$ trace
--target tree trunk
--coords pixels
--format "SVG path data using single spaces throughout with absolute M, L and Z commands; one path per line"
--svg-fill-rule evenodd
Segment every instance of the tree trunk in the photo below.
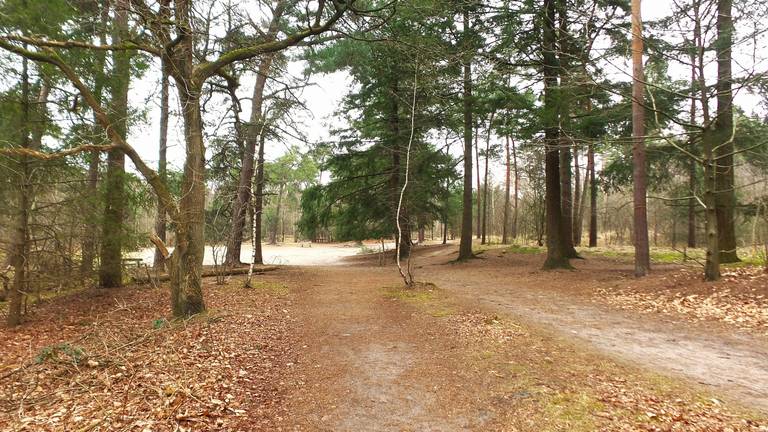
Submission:
M 485 167 L 484 180 L 482 217 L 482 221 L 481 244 L 486 244 L 487 240 L 488 203 L 489 179 L 489 155 L 490 149 L 491 127 L 494 117 L 494 113 L 492 112 L 489 118 L 485 150 Z
M 81 276 L 89 276 L 93 275 L 99 229 L 97 223 L 100 206 L 97 202 L 98 190 L 98 183 L 101 153 L 93 151 L 90 155 L 88 170 L 88 179 L 86 190 L 87 214 L 91 217 L 87 217 L 84 226 L 82 246 Z M 95 54 L 96 61 L 94 67 L 95 82 L 93 94 L 99 104 L 103 104 L 103 91 L 106 79 L 105 71 L 106 57 L 106 52 L 100 51 Z M 99 41 L 101 45 L 107 45 L 107 37 L 106 32 L 109 25 L 109 2 L 103 2 L 99 5 L 100 13 Z M 94 112 L 94 123 L 92 134 L 95 140 L 100 137 L 99 142 L 106 143 Z
M 735 188 L 734 157 L 735 145 L 731 138 L 734 132 L 733 115 L 732 66 L 733 23 L 732 12 L 732 0 L 717 0 L 717 39 L 714 45 L 717 55 L 717 113 L 714 123 L 716 174 L 716 209 L 718 228 L 720 263 L 739 262 L 735 229 L 735 209 L 736 203 Z
M 472 112 L 473 107 L 472 98 L 472 83 L 471 66 L 472 62 L 471 57 L 463 59 L 463 89 L 462 100 L 463 104 L 464 148 L 464 157 L 463 166 L 464 170 L 463 193 L 463 201 L 461 235 L 458 260 L 466 260 L 473 257 L 472 244 L 472 142 L 473 125 Z M 469 12 L 466 8 L 463 12 L 463 19 L 464 31 L 468 32 L 470 28 Z
M 644 121 L 645 115 L 643 103 L 644 97 L 643 49 L 642 30 L 642 23 L 640 9 L 640 0 L 632 0 L 632 43 L 633 65 L 633 89 L 632 118 L 634 144 L 633 149 L 634 212 L 635 276 L 640 277 L 645 276 L 650 270 L 646 194 L 646 166 L 645 145 L 644 141 L 645 129 Z
M 104 199 L 105 205 L 102 229 L 101 260 L 99 270 L 99 284 L 103 289 L 122 286 L 122 244 L 124 235 L 125 203 L 125 153 L 120 150 L 113 150 L 108 153 L 107 161 L 106 186 Z M 111 122 L 116 133 L 125 140 L 127 136 L 128 98 L 131 71 L 130 66 L 131 51 L 113 51 L 113 69 L 111 77 Z M 130 38 L 128 23 L 128 0 L 119 0 L 115 3 L 113 43 L 118 44 Z
M 251 188 L 254 176 L 254 171 L 260 169 L 254 167 L 255 162 L 258 167 L 263 166 L 263 146 L 259 145 L 258 160 L 254 161 L 256 153 L 256 147 L 260 142 L 261 133 L 263 128 L 262 121 L 263 102 L 265 87 L 274 55 L 265 55 L 259 66 L 253 93 L 251 117 L 247 130 L 239 182 L 235 199 L 233 204 L 231 228 L 227 246 L 227 252 L 225 260 L 226 264 L 231 265 L 240 264 L 241 247 L 243 240 L 243 235 L 247 210 L 252 193 Z M 256 193 L 255 200 L 262 200 L 261 193 Z M 263 172 L 262 179 L 256 183 L 263 183 Z M 257 235 L 261 233 L 259 228 Z
M 573 142 L 570 136 L 570 113 L 572 97 L 570 70 L 571 45 L 568 30 L 567 6 L 565 0 L 560 0 L 558 9 L 560 18 L 558 35 L 560 44 L 559 71 L 560 82 L 559 89 L 559 121 L 560 127 L 559 134 L 561 147 L 559 151 L 559 164 L 561 188 L 562 230 L 562 241 L 564 245 L 566 256 L 577 259 L 578 255 L 574 247 L 573 232 L 573 216 L 574 202 L 572 189 L 571 156 L 571 150 Z
M 696 201 L 695 197 L 696 191 L 696 161 L 692 158 L 688 164 L 688 186 L 690 197 L 687 203 L 687 215 L 688 219 L 687 226 L 688 230 L 687 237 L 687 246 L 690 248 L 696 248 Z M 696 125 L 696 100 L 695 96 L 696 80 L 696 57 L 693 52 L 690 57 L 691 65 L 691 90 L 690 117 L 689 121 L 691 125 Z M 693 155 L 697 154 L 694 142 L 694 130 L 690 130 L 689 143 L 690 141 L 689 149 Z
M 561 204 L 560 159 L 559 152 L 560 148 L 558 123 L 559 109 L 556 93 L 558 85 L 557 78 L 558 68 L 557 59 L 555 55 L 555 0 L 544 0 L 543 58 L 544 84 L 545 158 L 545 182 L 547 257 L 543 267 L 547 269 L 562 268 L 571 268 L 563 236 L 563 217 Z
M 476 196 L 476 238 L 480 239 L 482 235 L 481 214 L 481 209 L 482 203 L 481 196 L 482 186 L 481 182 L 479 148 L 479 125 L 475 121 L 474 130 L 475 163 L 476 169 L 476 191 L 477 189 Z
M 21 155 L 19 158 L 16 170 L 16 204 L 14 224 L 11 235 L 12 241 L 10 251 L 9 264 L 14 268 L 14 275 L 8 295 L 8 308 L 6 320 L 8 327 L 21 324 L 21 306 L 27 280 L 27 266 L 29 255 L 29 220 L 32 200 L 31 193 L 32 193 L 29 162 L 27 156 Z M 21 123 L 19 127 L 21 148 L 31 148 L 31 143 L 29 133 L 31 116 L 30 111 L 30 88 L 28 68 L 28 60 L 23 57 L 21 76 Z
M 195 315 L 205 310 L 203 299 L 201 278 L 204 250 L 205 171 L 204 149 L 199 94 L 196 90 L 187 91 L 183 85 L 178 85 L 183 115 L 187 158 L 185 162 L 182 188 L 185 192 L 180 199 L 178 220 L 175 224 L 176 228 L 176 246 L 172 255 L 172 263 L 170 267 L 171 287 L 171 302 L 174 315 L 179 317 Z
M 597 193 L 598 193 L 596 180 L 594 150 L 593 144 L 589 144 L 588 151 L 588 166 L 587 168 L 589 176 L 590 196 L 590 213 L 589 236 L 589 248 L 597 247 L 597 239 L 598 235 L 597 230 L 597 220 L 598 216 L 597 205 Z
M 284 183 L 281 183 L 279 186 L 276 207 L 275 217 L 271 224 L 270 231 L 270 244 L 274 245 L 277 244 L 277 236 L 279 225 L 281 211 L 283 190 L 284 190 Z
M 579 164 L 578 149 L 574 146 L 572 151 L 573 159 L 574 181 L 574 201 L 572 221 L 573 221 L 573 246 L 580 246 L 582 233 L 581 222 L 581 211 L 582 207 L 581 205 L 582 201 L 581 196 L 582 192 L 581 185 L 581 172 Z
M 512 239 L 516 239 L 518 235 L 519 195 L 519 182 L 520 178 L 519 174 L 516 148 L 516 144 L 513 139 L 511 143 L 514 179 L 514 199 L 513 214 L 511 232 Z
M 253 250 L 252 259 L 254 264 L 263 264 L 263 256 L 261 236 L 262 234 L 264 184 L 265 184 L 264 167 L 264 151 L 266 139 L 266 132 L 264 128 L 260 131 L 255 181 L 255 192 L 253 198 L 255 202 L 253 207 L 254 211 L 253 220 L 254 225 L 253 230 L 255 237 L 252 242 L 253 246 Z
M 169 79 L 167 67 L 163 60 L 161 63 L 161 88 L 160 125 L 158 174 L 167 185 L 167 140 L 169 116 Z M 155 219 L 155 232 L 159 239 L 166 242 L 166 211 L 159 198 L 157 201 L 157 211 Z M 156 247 L 154 255 L 153 267 L 158 270 L 164 266 L 165 259 L 160 249 Z
M 708 281 L 717 281 L 720 277 L 720 254 L 718 253 L 720 249 L 717 229 L 716 194 L 717 183 L 716 178 L 716 162 L 713 149 L 713 142 L 716 138 L 712 136 L 712 131 L 705 130 L 702 141 L 704 149 L 705 163 L 705 192 L 704 196 L 705 212 L 705 228 L 707 247 L 705 265 L 705 279 Z
M 510 199 L 511 177 L 511 164 L 510 141 L 508 134 L 505 138 L 505 156 L 506 165 L 505 188 L 505 197 L 503 221 L 502 232 L 502 244 L 508 244 L 508 230 L 510 211 Z

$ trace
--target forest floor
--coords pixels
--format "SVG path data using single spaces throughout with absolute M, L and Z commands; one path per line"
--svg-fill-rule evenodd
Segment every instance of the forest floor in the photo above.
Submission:
M 768 277 L 755 270 L 737 269 L 718 284 L 704 284 L 692 270 L 675 265 L 658 268 L 650 278 L 634 280 L 628 263 L 600 257 L 575 262 L 576 271 L 540 272 L 542 256 L 520 248 L 485 250 L 479 260 L 455 264 L 455 245 L 418 248 L 414 259 L 416 279 L 422 282 L 414 289 L 404 289 L 393 265 L 380 267 L 376 256 L 347 257 L 344 266 L 288 267 L 259 276 L 260 283 L 253 289 L 242 288 L 242 277 L 233 277 L 224 287 L 205 280 L 209 313 L 179 323 L 162 319 L 167 312 L 165 290 L 146 287 L 84 292 L 52 300 L 33 309 L 30 322 L 15 330 L 0 329 L 0 430 L 137 430 L 432 431 L 476 430 L 519 431 L 693 431 L 768 430 L 768 326 L 767 311 Z

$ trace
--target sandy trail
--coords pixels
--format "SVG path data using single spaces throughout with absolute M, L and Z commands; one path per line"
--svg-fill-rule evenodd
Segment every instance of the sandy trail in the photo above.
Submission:
M 479 307 L 499 313 L 510 314 L 532 324 L 548 326 L 567 339 L 578 338 L 605 353 L 653 371 L 682 377 L 711 388 L 713 392 L 728 395 L 741 402 L 768 413 L 768 345 L 764 339 L 744 333 L 725 330 L 712 323 L 692 323 L 683 321 L 616 310 L 568 292 L 572 280 L 583 277 L 595 263 L 576 262 L 577 272 L 541 272 L 529 262 L 510 262 L 510 258 L 488 254 L 488 258 L 461 265 L 444 265 L 453 255 L 453 248 L 436 248 L 422 260 L 421 278 L 435 283 L 459 298 L 466 305 L 475 304 Z
M 344 258 L 357 255 L 364 251 L 363 247 L 353 243 L 339 244 L 314 244 L 308 242 L 288 243 L 277 245 L 262 244 L 264 265 L 319 266 L 340 265 L 344 263 Z M 210 246 L 205 247 L 204 265 L 214 265 L 214 257 L 223 257 L 226 251 L 224 247 L 214 249 Z M 154 248 L 146 248 L 127 255 L 133 258 L 141 258 L 144 262 L 151 263 L 154 255 Z M 252 251 L 251 243 L 243 243 L 241 253 L 241 261 L 247 263 L 251 261 Z M 381 245 L 377 243 L 366 243 L 367 250 L 378 250 Z M 385 243 L 385 248 L 392 249 L 393 243 Z

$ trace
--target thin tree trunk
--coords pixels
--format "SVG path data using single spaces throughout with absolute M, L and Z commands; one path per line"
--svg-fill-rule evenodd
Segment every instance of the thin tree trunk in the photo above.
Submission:
M 505 197 L 503 221 L 502 232 L 502 244 L 508 244 L 508 229 L 510 213 L 510 200 L 511 178 L 511 163 L 510 140 L 508 134 L 505 138 L 505 159 L 506 165 L 505 188 Z
M 473 124 L 472 117 L 472 91 L 471 58 L 465 58 L 463 61 L 463 92 L 462 96 L 463 106 L 464 146 L 464 157 L 463 166 L 464 170 L 463 193 L 462 225 L 458 260 L 466 260 L 473 257 L 472 244 L 472 135 L 472 128 Z M 466 7 L 463 12 L 463 23 L 465 32 L 469 31 L 470 27 L 469 12 Z
M 560 0 L 558 3 L 559 21 L 559 34 L 560 52 L 558 69 L 560 78 L 559 95 L 560 99 L 559 104 L 560 137 L 559 162 L 562 207 L 562 240 L 566 256 L 577 259 L 578 255 L 574 247 L 573 234 L 573 216 L 574 202 L 572 189 L 571 156 L 571 150 L 574 141 L 570 138 L 570 113 L 572 98 L 570 67 L 571 45 L 568 30 L 567 4 L 565 0 Z
M 283 191 L 285 186 L 283 182 L 279 186 L 276 207 L 276 211 L 274 220 L 272 222 L 270 229 L 270 244 L 274 245 L 277 244 L 277 234 L 279 226 L 282 202 Z
M 98 190 L 98 183 L 101 154 L 97 152 L 92 152 L 89 159 L 88 176 L 86 191 L 87 213 L 92 217 L 87 217 L 84 226 L 82 250 L 81 275 L 90 277 L 94 271 L 94 263 L 97 253 L 98 228 L 97 217 L 100 206 L 97 202 Z M 94 68 L 95 82 L 93 94 L 99 104 L 103 103 L 103 91 L 106 79 L 105 72 L 106 52 L 95 52 L 96 63 Z M 107 1 L 99 2 L 100 14 L 99 41 L 101 45 L 107 45 L 107 37 L 106 32 L 109 25 L 109 5 Z M 94 112 L 94 123 L 92 134 L 95 141 L 100 137 L 97 141 L 106 142 L 98 125 L 98 121 Z
M 633 147 L 634 215 L 635 269 L 635 276 L 640 277 L 647 275 L 650 270 L 650 260 L 649 251 L 646 194 L 646 166 L 645 145 L 644 141 L 645 129 L 644 121 L 645 117 L 643 102 L 644 98 L 643 50 L 642 29 L 642 24 L 640 8 L 640 0 L 632 0 L 632 43 L 633 65 L 633 93 L 632 118 L 634 143 Z
M 476 173 L 477 190 L 476 195 L 476 218 L 477 222 L 476 227 L 476 236 L 479 240 L 482 236 L 481 215 L 481 208 L 482 204 L 481 195 L 482 190 L 480 169 L 479 146 L 479 125 L 475 121 L 474 130 L 475 164 L 477 168 Z
M 590 142 L 588 149 L 588 165 L 587 169 L 589 174 L 590 198 L 590 213 L 589 236 L 589 248 L 597 247 L 597 239 L 598 235 L 597 230 L 598 229 L 597 224 L 598 215 L 597 204 L 597 195 L 598 191 L 597 189 L 595 160 L 594 155 L 594 146 Z
M 167 185 L 167 142 L 169 115 L 169 79 L 167 67 L 163 60 L 161 63 L 161 92 L 160 115 L 160 130 L 159 145 L 158 174 Z M 155 232 L 159 239 L 166 242 L 166 210 L 158 198 L 157 207 L 157 211 L 155 219 Z M 160 248 L 156 247 L 154 255 L 153 267 L 158 270 L 164 266 L 165 259 Z
M 264 140 L 260 136 L 263 129 L 263 112 L 264 92 L 274 57 L 275 53 L 268 53 L 262 57 L 257 72 L 256 82 L 254 86 L 250 120 L 246 133 L 245 145 L 242 157 L 240 176 L 235 199 L 233 205 L 231 226 L 227 246 L 225 261 L 226 265 L 236 265 L 241 263 L 240 258 L 247 210 L 250 206 L 249 201 L 253 195 L 257 201 L 262 201 L 252 208 L 263 208 L 263 199 L 260 192 L 253 194 L 252 189 L 255 170 L 262 169 L 261 180 L 257 179 L 257 185 L 263 183 L 263 149 Z M 280 0 L 275 7 L 266 36 L 267 41 L 274 40 L 279 29 L 279 24 L 284 12 L 286 4 L 286 0 Z M 260 223 L 257 230 L 258 239 L 257 264 L 261 264 L 263 260 L 261 254 Z M 257 145 L 259 145 L 258 160 L 254 161 Z M 262 221 L 258 213 L 254 216 L 254 220 Z
M 573 202 L 574 202 L 572 219 L 573 223 L 573 242 L 574 246 L 580 246 L 582 233 L 581 222 L 581 196 L 582 192 L 581 185 L 581 172 L 579 164 L 578 150 L 575 145 L 572 152 L 573 158 L 574 182 L 574 189 Z
M 483 204 L 481 244 L 486 244 L 487 236 L 488 211 L 489 171 L 489 157 L 490 149 L 491 127 L 494 117 L 495 112 L 492 112 L 489 118 L 485 150 L 485 168 L 484 179 L 483 200 Z
M 514 178 L 514 185 L 513 214 L 511 232 L 512 239 L 516 239 L 518 235 L 519 195 L 519 183 L 520 178 L 519 173 L 518 162 L 516 148 L 516 144 L 514 140 L 512 140 L 511 144 Z
M 240 264 L 241 249 L 246 213 L 252 193 L 251 188 L 254 176 L 254 171 L 263 165 L 263 146 L 259 145 L 257 160 L 255 161 L 256 147 L 260 142 L 263 118 L 262 118 L 264 91 L 274 55 L 266 55 L 260 63 L 252 100 L 252 108 L 250 121 L 247 130 L 241 169 L 236 198 L 233 204 L 232 221 L 225 262 L 229 265 Z M 258 201 L 262 199 L 261 194 L 257 193 L 254 198 Z M 261 231 L 257 230 L 259 237 Z
M 256 201 L 254 206 L 253 225 L 254 223 L 253 232 L 256 237 L 253 241 L 253 250 L 252 259 L 254 264 L 263 264 L 262 236 L 263 206 L 264 185 L 265 181 L 264 170 L 264 153 L 266 137 L 266 129 L 262 128 L 259 138 L 258 152 L 255 181 L 255 192 L 253 197 Z
M 122 246 L 124 234 L 125 205 L 125 153 L 120 150 L 113 150 L 108 153 L 107 162 L 104 217 L 102 227 L 101 260 L 99 270 L 99 286 L 105 288 L 118 287 L 122 285 Z M 113 71 L 111 77 L 111 122 L 116 132 L 124 141 L 127 137 L 128 97 L 131 71 L 130 66 L 131 51 L 113 51 Z M 128 19 L 128 0 L 119 0 L 115 3 L 113 43 L 118 44 L 130 38 Z
M 705 49 L 701 27 L 701 0 L 694 0 L 692 6 L 694 14 L 694 41 L 697 51 L 696 66 L 698 70 L 699 92 L 704 127 L 702 135 L 702 150 L 704 157 L 704 196 L 705 218 L 705 235 L 707 247 L 704 272 L 706 280 L 712 281 L 720 279 L 720 259 L 718 239 L 718 231 L 716 207 L 716 172 L 714 150 L 710 116 L 708 96 L 704 72 L 705 66 L 704 60 Z
M 688 164 L 688 185 L 690 197 L 687 203 L 687 213 L 688 219 L 687 226 L 688 230 L 687 237 L 687 246 L 690 248 L 696 248 L 696 200 L 694 197 L 696 193 L 696 161 L 691 159 Z M 690 57 L 691 63 L 691 90 L 690 117 L 689 121 L 691 125 L 696 125 L 696 99 L 695 95 L 696 73 L 696 56 L 693 52 Z M 694 142 L 693 129 L 689 138 L 690 144 L 689 149 L 692 154 L 696 154 L 696 150 Z

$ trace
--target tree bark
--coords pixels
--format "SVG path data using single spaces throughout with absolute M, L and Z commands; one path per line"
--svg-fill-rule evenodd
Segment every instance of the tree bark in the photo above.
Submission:
M 642 22 L 640 8 L 640 0 L 632 0 L 632 43 L 633 65 L 632 118 L 634 146 L 633 144 L 634 218 L 635 256 L 635 277 L 641 277 L 647 275 L 650 270 L 650 263 L 648 233 L 646 194 L 646 162 L 644 136 L 645 132 L 645 109 L 643 105 L 644 91 Z
M 264 92 L 274 55 L 267 55 L 261 60 L 253 93 L 251 116 L 247 130 L 239 182 L 236 197 L 233 205 L 231 229 L 227 247 L 226 264 L 235 265 L 240 263 L 241 248 L 245 223 L 246 210 L 249 205 L 249 201 L 252 194 L 251 187 L 253 182 L 255 167 L 263 167 L 263 146 L 259 146 L 258 154 L 256 154 L 256 147 L 259 143 L 264 119 L 262 117 Z M 255 200 L 262 200 L 261 193 L 256 193 Z M 257 236 L 262 232 L 257 229 Z M 255 162 L 254 155 L 258 158 Z
M 104 200 L 105 204 L 102 228 L 101 260 L 99 270 L 99 285 L 102 289 L 122 286 L 122 246 L 124 234 L 125 202 L 125 154 L 120 149 L 109 151 L 107 159 L 106 186 Z M 131 51 L 113 51 L 113 69 L 111 77 L 111 123 L 115 131 L 124 141 L 127 136 L 128 96 L 131 72 L 130 67 Z M 119 43 L 130 38 L 128 23 L 128 0 L 119 0 L 115 2 L 113 43 Z
M 169 77 L 166 64 L 163 60 L 161 63 L 161 90 L 160 113 L 160 125 L 158 170 L 158 174 L 162 181 L 167 183 L 167 141 L 169 117 Z M 155 232 L 159 239 L 166 242 L 166 212 L 165 207 L 159 199 L 157 201 L 157 212 L 155 218 Z M 154 254 L 153 267 L 158 270 L 164 266 L 165 258 L 160 249 L 156 247 Z
M 508 134 L 505 138 L 505 160 L 506 164 L 505 187 L 505 197 L 503 221 L 502 232 L 502 244 L 508 244 L 508 231 L 510 212 L 510 200 L 511 178 L 511 163 L 510 140 Z
M 581 187 L 581 172 L 579 164 L 578 149 L 574 146 L 572 151 L 574 176 L 574 190 L 573 201 L 574 203 L 572 217 L 573 224 L 572 228 L 572 241 L 574 246 L 580 246 L 582 233 L 581 224 L 581 210 L 582 208 L 581 203 L 582 201 L 581 196 L 582 192 Z
M 558 119 L 560 111 L 556 94 L 558 85 L 558 64 L 556 56 L 555 37 L 555 0 L 544 0 L 544 17 L 542 54 L 543 54 L 544 89 L 545 153 L 545 175 L 546 229 L 547 257 L 543 267 L 547 269 L 564 268 L 571 268 L 563 236 L 563 217 L 561 204 L 560 159 L 559 153 L 560 149 Z
M 275 216 L 270 228 L 270 237 L 269 242 L 273 245 L 277 244 L 277 236 L 281 214 L 281 208 L 282 204 L 283 192 L 285 186 L 284 182 L 279 185 L 277 199 Z
M 716 207 L 719 254 L 721 263 L 739 262 L 735 229 L 735 209 L 736 203 L 735 188 L 734 156 L 735 146 L 732 138 L 734 134 L 733 111 L 732 75 L 732 55 L 733 33 L 732 0 L 717 0 L 717 39 L 714 45 L 717 57 L 717 79 L 716 88 L 717 113 L 714 123 L 715 141 L 716 183 Z
M 463 193 L 462 225 L 458 260 L 466 260 L 473 257 L 472 244 L 472 151 L 473 147 L 472 142 L 473 124 L 472 111 L 473 107 L 472 98 L 472 82 L 471 69 L 472 59 L 466 53 L 467 57 L 463 59 L 463 88 L 462 90 L 464 138 L 464 157 L 463 166 L 464 170 Z M 463 12 L 463 19 L 464 31 L 468 32 L 470 28 L 469 12 L 466 8 Z
M 687 247 L 692 248 L 696 248 L 696 207 L 697 203 L 695 198 L 696 190 L 696 161 L 691 159 L 688 164 L 688 186 L 690 197 L 687 203 L 687 230 Z M 690 117 L 689 121 L 691 125 L 696 125 L 696 99 L 695 95 L 696 75 L 696 56 L 693 52 L 690 57 L 691 65 L 691 90 L 690 113 Z M 696 150 L 694 142 L 694 130 L 691 129 L 689 138 L 691 154 L 696 154 Z
M 519 195 L 519 179 L 520 181 L 518 162 L 516 148 L 516 144 L 514 140 L 512 140 L 511 144 L 514 179 L 514 185 L 513 214 L 511 232 L 512 239 L 516 239 L 518 235 Z
M 476 121 L 474 125 L 474 138 L 475 156 L 476 176 L 476 221 L 477 219 L 476 228 L 476 238 L 481 240 L 482 232 L 482 220 L 481 216 L 482 200 L 482 189 L 480 169 L 479 144 L 479 126 Z
M 101 206 L 95 203 L 98 195 L 98 183 L 101 154 L 97 152 L 91 152 L 89 160 L 88 173 L 88 180 L 86 188 L 86 197 L 87 207 L 86 212 L 90 215 L 86 219 L 82 236 L 82 249 L 81 276 L 91 276 L 94 271 L 94 263 L 97 253 L 98 228 L 97 219 L 97 214 Z M 94 70 L 94 96 L 100 105 L 103 101 L 103 91 L 106 78 L 105 74 L 106 52 L 99 51 L 94 54 L 96 59 Z M 107 37 L 106 32 L 109 25 L 109 4 L 105 1 L 99 2 L 100 14 L 99 41 L 101 45 L 107 45 Z M 101 144 L 105 144 L 105 138 L 99 129 L 98 120 L 94 113 L 94 122 L 92 133 L 94 140 L 98 139 Z
M 252 242 L 253 248 L 252 259 L 254 264 L 263 264 L 262 235 L 262 227 L 264 202 L 263 198 L 264 194 L 265 175 L 264 172 L 264 153 L 266 138 L 266 128 L 263 127 L 259 135 L 259 140 L 255 181 L 255 191 L 253 198 L 255 201 L 253 208 L 254 213 L 253 218 L 253 233 L 255 237 Z
M 491 127 L 495 113 L 492 112 L 489 118 L 485 152 L 485 169 L 484 178 L 483 201 L 482 227 L 481 240 L 481 244 L 486 244 L 487 240 L 488 203 L 489 179 L 489 155 L 490 149 Z
M 598 213 L 597 208 L 597 193 L 598 193 L 596 180 L 594 150 L 593 144 L 589 144 L 588 151 L 588 168 L 590 192 L 590 213 L 589 236 L 589 248 L 597 247 L 597 239 L 598 235 L 597 230 L 598 229 L 597 224 Z
M 16 171 L 16 208 L 11 237 L 12 241 L 10 251 L 9 263 L 15 272 L 8 294 L 8 307 L 6 322 L 9 327 L 19 325 L 21 321 L 21 306 L 27 280 L 27 265 L 29 257 L 29 221 L 32 197 L 29 162 L 27 156 L 21 155 L 18 160 Z M 20 140 L 20 147 L 26 149 L 31 147 L 31 141 L 29 136 L 31 115 L 30 110 L 30 88 L 28 68 L 28 60 L 23 57 L 21 76 L 21 122 L 19 126 Z
M 570 113 L 572 86 L 570 75 L 570 69 L 571 45 L 568 30 L 567 6 L 565 0 L 559 0 L 558 4 L 559 20 L 559 30 L 558 37 L 560 46 L 558 71 L 560 79 L 559 92 L 559 135 L 560 139 L 559 160 L 562 217 L 562 241 L 564 245 L 566 255 L 570 258 L 577 258 L 579 254 L 575 251 L 573 236 L 573 217 L 574 203 L 572 187 L 571 156 L 571 150 L 573 142 L 570 136 Z

